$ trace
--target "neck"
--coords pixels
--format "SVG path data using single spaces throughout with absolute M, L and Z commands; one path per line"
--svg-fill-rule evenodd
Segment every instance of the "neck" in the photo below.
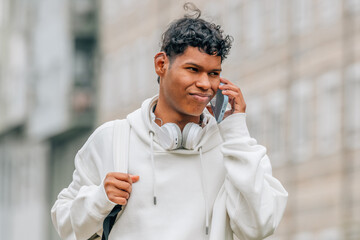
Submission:
M 199 125 L 201 120 L 200 116 L 194 116 L 183 114 L 180 113 L 170 108 L 163 104 L 159 101 L 156 106 L 154 113 L 156 117 L 156 118 L 155 122 L 160 126 L 163 124 L 170 123 L 174 123 L 178 125 L 181 130 L 182 131 L 186 124 L 190 122 L 199 123 Z

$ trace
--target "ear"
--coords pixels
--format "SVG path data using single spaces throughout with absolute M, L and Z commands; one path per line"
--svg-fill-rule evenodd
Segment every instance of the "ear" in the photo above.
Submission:
M 154 60 L 155 71 L 156 73 L 160 78 L 164 76 L 167 70 L 168 65 L 169 61 L 167 56 L 165 52 L 160 52 L 155 55 Z

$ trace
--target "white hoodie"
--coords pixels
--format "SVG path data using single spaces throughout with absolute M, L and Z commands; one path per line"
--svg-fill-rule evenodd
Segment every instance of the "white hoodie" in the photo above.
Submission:
M 157 97 L 144 101 L 141 108 L 130 114 L 127 118 L 131 126 L 129 157 L 129 173 L 140 176 L 140 180 L 133 184 L 132 193 L 122 214 L 116 222 L 110 234 L 109 240 L 169 239 L 176 240 L 199 239 L 222 240 L 233 239 L 233 233 L 240 239 L 262 239 L 271 234 L 278 225 L 285 209 L 288 194 L 279 181 L 272 176 L 272 169 L 264 147 L 257 144 L 256 140 L 250 137 L 247 129 L 245 115 L 241 113 L 231 115 L 219 124 L 205 109 L 204 113 L 207 123 L 204 128 L 205 134 L 193 150 L 180 149 L 169 151 L 163 149 L 158 141 L 157 136 L 152 137 L 151 110 L 156 103 Z M 77 154 L 75 160 L 75 169 L 72 182 L 69 187 L 61 191 L 51 211 L 53 223 L 62 239 L 87 239 L 97 232 L 101 235 L 103 221 L 115 205 L 107 197 L 104 190 L 103 180 L 108 172 L 114 171 L 112 139 L 114 122 L 110 121 L 97 128 Z M 158 200 L 155 206 L 153 199 L 155 195 Z

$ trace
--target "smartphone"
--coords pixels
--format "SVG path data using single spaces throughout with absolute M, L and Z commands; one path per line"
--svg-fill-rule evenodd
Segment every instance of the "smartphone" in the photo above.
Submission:
M 226 110 L 228 103 L 228 96 L 222 94 L 222 90 L 218 89 L 216 94 L 214 97 L 210 102 L 211 107 L 215 118 L 217 122 L 218 123 L 219 123 L 223 120 L 224 114 Z M 223 83 L 220 83 L 220 85 L 223 85 Z

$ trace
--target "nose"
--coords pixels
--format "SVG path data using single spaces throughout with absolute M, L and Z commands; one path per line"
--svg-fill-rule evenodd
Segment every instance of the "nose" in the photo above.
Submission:
M 208 74 L 204 73 L 200 74 L 196 82 L 196 86 L 199 88 L 201 88 L 205 90 L 206 90 L 212 87 L 211 86 L 210 80 Z

